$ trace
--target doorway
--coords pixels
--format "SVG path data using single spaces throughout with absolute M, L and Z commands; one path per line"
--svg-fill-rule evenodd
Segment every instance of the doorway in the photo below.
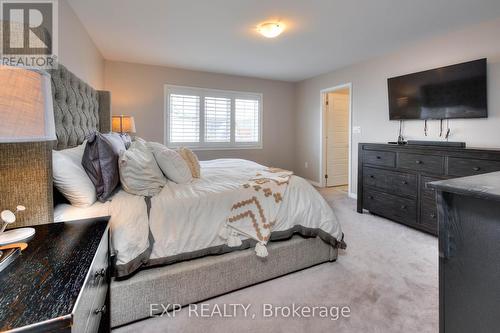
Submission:
M 323 179 L 322 185 L 326 187 L 344 187 L 351 193 L 350 189 L 351 177 L 351 113 L 352 93 L 351 84 L 346 84 L 326 89 L 321 92 L 322 102 L 322 146 L 323 158 L 321 163 Z

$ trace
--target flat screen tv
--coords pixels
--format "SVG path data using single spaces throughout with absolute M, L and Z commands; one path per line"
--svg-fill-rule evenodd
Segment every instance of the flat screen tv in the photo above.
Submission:
M 479 118 L 488 117 L 487 104 L 487 59 L 478 60 L 421 72 L 388 79 L 390 120 L 419 119 Z

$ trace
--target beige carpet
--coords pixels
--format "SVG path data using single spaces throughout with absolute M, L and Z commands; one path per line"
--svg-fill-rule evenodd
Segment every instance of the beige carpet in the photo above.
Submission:
M 347 193 L 341 188 L 320 190 L 333 208 L 342 224 L 348 249 L 342 252 L 337 262 L 327 263 L 218 297 L 207 302 L 213 310 L 214 304 L 252 304 L 249 311 L 256 313 L 255 318 L 239 316 L 235 318 L 192 318 L 186 307 L 173 318 L 166 317 L 149 319 L 115 330 L 116 333 L 137 332 L 342 332 L 438 332 L 438 255 L 436 238 L 384 219 L 368 214 L 359 215 L 355 211 L 355 201 L 347 198 Z M 349 306 L 351 312 L 350 317 L 334 321 L 327 318 L 285 318 L 277 319 L 263 318 L 261 308 L 263 303 L 289 306 L 293 304 L 313 306 Z

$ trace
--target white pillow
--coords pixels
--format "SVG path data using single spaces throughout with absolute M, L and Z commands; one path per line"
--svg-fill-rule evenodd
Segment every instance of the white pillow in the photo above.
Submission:
M 160 168 L 163 172 L 167 178 L 179 184 L 186 184 L 192 181 L 192 176 L 191 171 L 188 165 L 181 155 L 175 151 L 159 143 L 153 142 L 149 142 L 148 145 L 152 150 L 155 158 Z
M 111 132 L 110 133 L 106 133 L 102 134 L 109 142 L 115 154 L 118 155 L 123 151 L 126 150 L 125 142 L 122 138 L 119 133 Z
M 55 187 L 66 197 L 73 206 L 80 207 L 87 207 L 96 202 L 96 192 L 95 187 L 85 171 L 81 163 L 86 144 L 86 140 L 84 143 L 76 147 L 59 151 L 52 151 L 53 165 L 53 179 Z
M 128 150 L 121 152 L 119 159 L 119 166 L 120 178 L 123 189 L 131 194 L 147 196 L 153 196 L 159 193 L 167 181 L 157 163 L 152 152 L 145 142 L 141 141 L 133 141 Z

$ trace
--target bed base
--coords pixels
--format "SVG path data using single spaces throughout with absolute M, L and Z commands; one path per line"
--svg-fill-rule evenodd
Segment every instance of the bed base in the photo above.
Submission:
M 272 242 L 267 245 L 269 256 L 263 259 L 256 256 L 253 248 L 214 256 L 209 256 L 166 266 L 148 269 L 139 272 L 130 278 L 122 281 L 112 280 L 110 294 L 111 326 L 116 327 L 150 317 L 150 304 L 166 305 L 171 304 L 179 304 L 183 306 L 212 298 L 245 287 L 299 270 L 321 263 L 336 260 L 338 253 L 337 249 L 317 238 L 304 238 L 297 235 L 288 240 Z

